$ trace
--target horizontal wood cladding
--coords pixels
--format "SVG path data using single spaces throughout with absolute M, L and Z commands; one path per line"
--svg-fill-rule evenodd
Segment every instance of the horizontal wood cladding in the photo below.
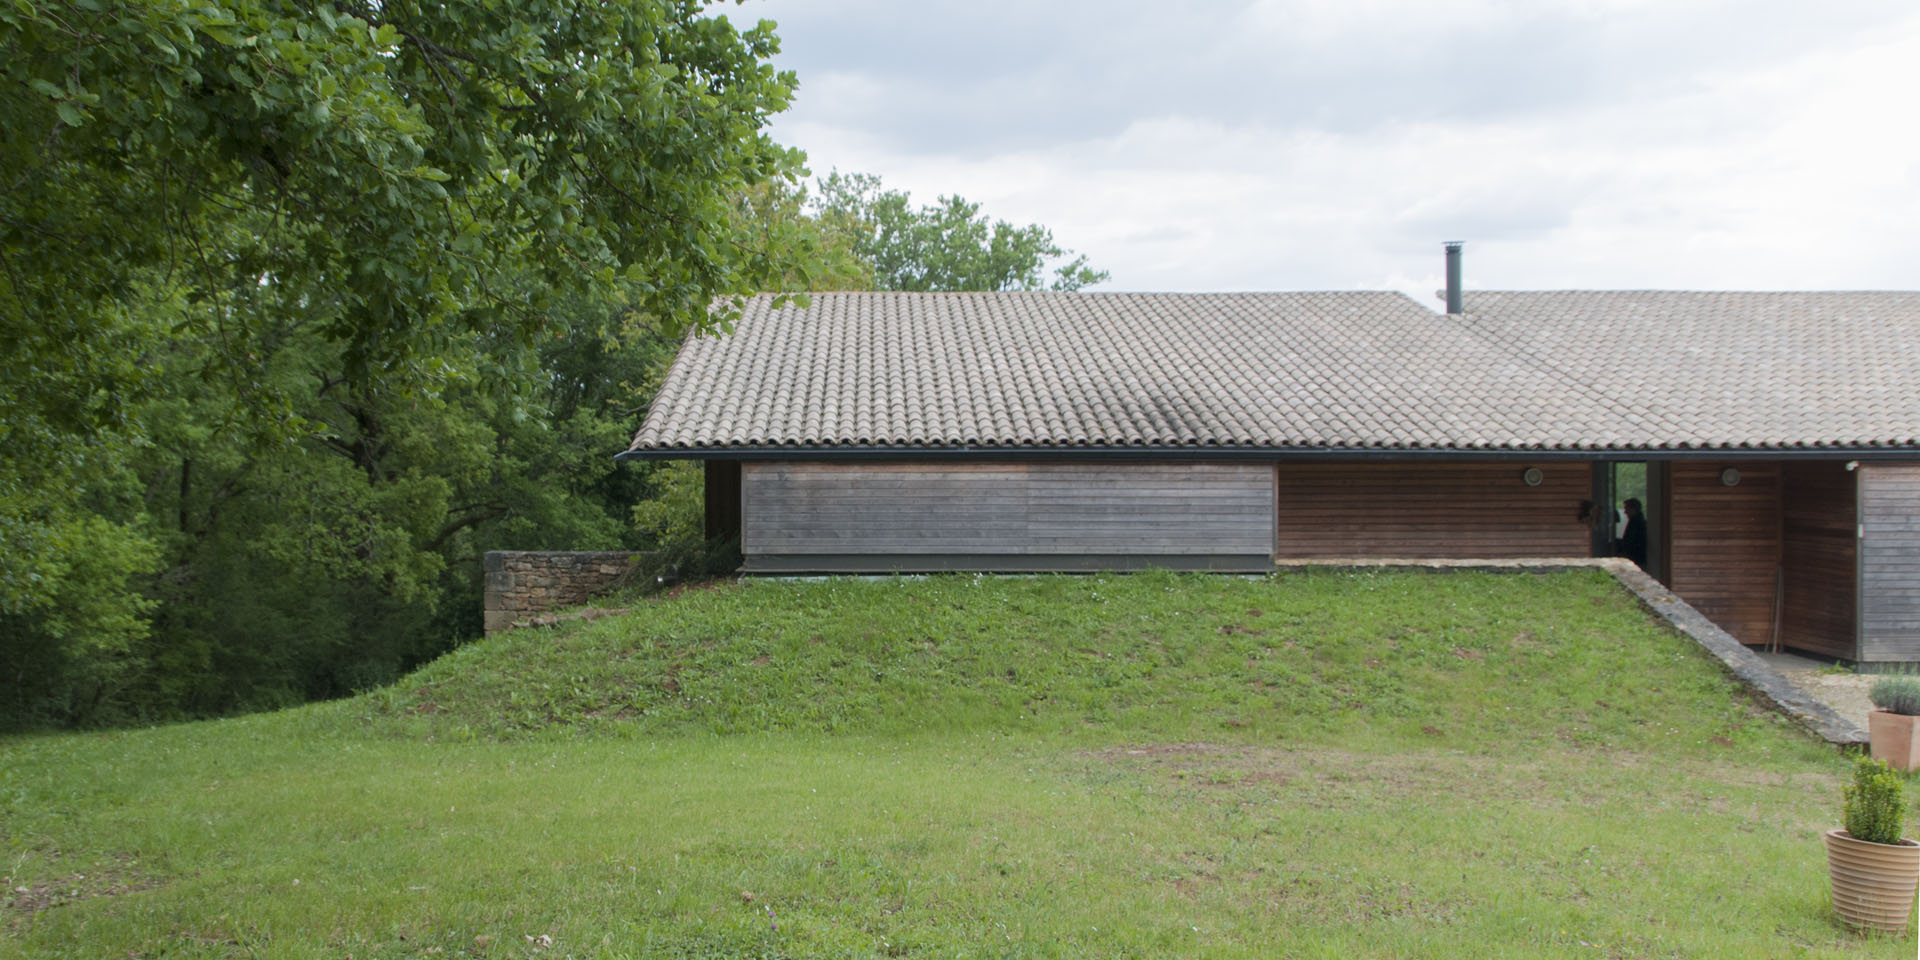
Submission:
M 1780 624 L 1781 644 L 1845 659 L 1857 659 L 1856 636 L 1856 535 L 1857 513 L 1856 474 L 1847 470 L 1842 461 L 1803 461 L 1782 464 L 1781 524 L 1784 591 Z
M 1859 467 L 1861 612 L 1860 661 L 1920 661 L 1920 463 L 1862 463 Z
M 1770 643 L 1781 560 L 1781 506 L 1782 472 L 1780 463 L 1723 463 L 1684 461 L 1670 465 L 1668 494 L 1669 542 L 1669 588 L 1744 644 L 1755 645 Z M 1721 472 L 1729 466 L 1739 469 L 1740 479 L 1735 486 L 1724 485 Z
M 1291 559 L 1338 558 L 1420 558 L 1507 559 L 1533 557 L 1584 557 L 1591 553 L 1590 532 L 1580 515 L 1581 502 L 1591 497 L 1591 467 L 1585 462 L 1537 463 L 1544 477 L 1538 487 L 1523 483 L 1524 463 L 1368 462 L 1281 464 L 1276 467 L 1276 557 Z
M 1127 571 L 1151 569 L 1232 573 L 1264 573 L 1272 571 L 1271 559 L 1264 555 L 1216 555 L 1075 554 L 1071 555 L 907 554 L 834 554 L 760 554 L 748 558 L 744 570 L 759 574 L 807 573 L 811 574 L 981 572 L 1014 573 Z
M 988 569 L 1079 569 L 1063 558 L 1042 563 L 1011 561 L 1007 557 L 1193 557 L 1195 568 L 1214 569 L 1231 557 L 1266 559 L 1272 536 L 1271 468 L 1262 464 L 1178 463 L 775 463 L 747 463 L 743 474 L 744 508 L 743 550 L 749 570 L 835 569 L 966 569 L 964 557 L 994 558 Z M 866 562 L 865 555 L 894 559 Z M 820 558 L 812 568 L 804 557 Z

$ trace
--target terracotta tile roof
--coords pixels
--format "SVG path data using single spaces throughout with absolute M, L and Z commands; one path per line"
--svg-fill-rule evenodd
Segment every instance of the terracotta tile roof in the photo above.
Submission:
M 810 307 L 773 309 L 770 296 L 751 300 L 733 335 L 692 339 L 684 346 L 631 448 L 638 453 L 777 447 L 896 447 L 1375 448 L 1498 450 L 1650 449 L 1683 446 L 1913 444 L 1920 433 L 1920 294 L 1469 293 L 1466 318 L 1440 315 L 1395 292 L 1241 294 L 873 293 L 814 294 Z

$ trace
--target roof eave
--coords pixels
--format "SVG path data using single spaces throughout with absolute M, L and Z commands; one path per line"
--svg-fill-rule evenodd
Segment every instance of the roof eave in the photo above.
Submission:
M 1388 447 L 1183 445 L 1175 446 L 1085 445 L 1074 446 L 914 445 L 808 445 L 728 446 L 631 449 L 614 456 L 617 461 L 685 460 L 755 461 L 800 460 L 933 460 L 962 459 L 1115 461 L 1122 460 L 1380 460 L 1413 459 L 1499 460 L 1625 460 L 1883 460 L 1920 458 L 1920 446 L 1843 446 L 1642 448 Z

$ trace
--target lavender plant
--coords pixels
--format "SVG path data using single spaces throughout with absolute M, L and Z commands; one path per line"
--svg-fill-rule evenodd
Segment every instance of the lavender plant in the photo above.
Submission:
M 1920 677 L 1906 676 L 1890 676 L 1875 681 L 1869 691 L 1869 697 L 1875 706 L 1893 713 L 1906 716 L 1920 716 Z

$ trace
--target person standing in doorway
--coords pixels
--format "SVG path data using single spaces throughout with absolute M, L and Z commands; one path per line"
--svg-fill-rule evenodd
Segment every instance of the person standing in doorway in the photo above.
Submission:
M 1647 526 L 1641 501 L 1637 498 L 1628 498 L 1623 504 L 1626 515 L 1625 529 L 1618 541 L 1617 548 L 1618 555 L 1625 557 L 1644 569 L 1647 564 Z

